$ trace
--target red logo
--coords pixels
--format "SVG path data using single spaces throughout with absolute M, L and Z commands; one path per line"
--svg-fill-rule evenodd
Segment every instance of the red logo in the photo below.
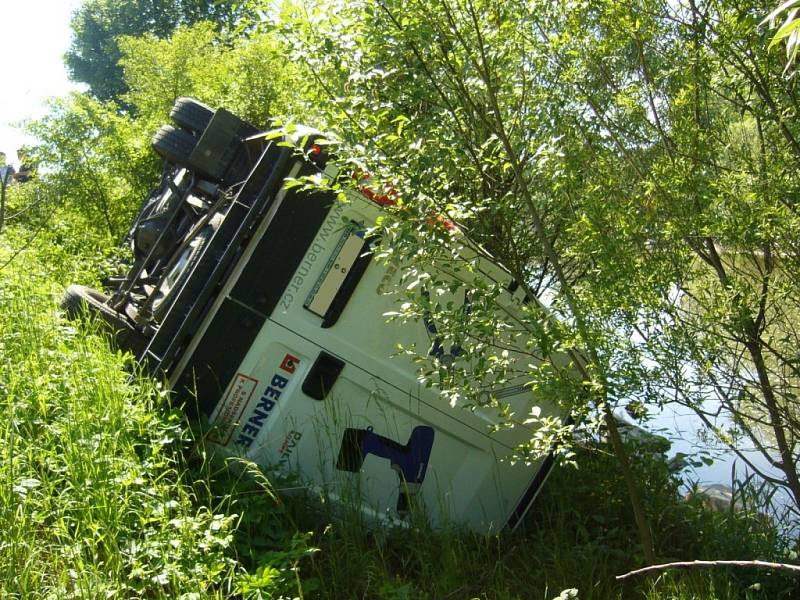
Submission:
M 280 365 L 281 369 L 289 373 L 294 373 L 297 365 L 300 361 L 300 359 L 290 354 L 286 354 L 283 360 Z

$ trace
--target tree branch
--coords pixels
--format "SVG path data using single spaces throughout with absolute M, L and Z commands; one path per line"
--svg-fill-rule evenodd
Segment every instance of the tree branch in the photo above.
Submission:
M 780 570 L 800 574 L 800 565 L 795 565 L 783 563 L 776 563 L 757 560 L 749 561 L 737 560 L 699 561 L 683 561 L 653 565 L 626 573 L 615 577 L 620 580 L 648 573 L 657 572 L 673 569 L 692 569 L 705 568 L 726 567 L 730 566 L 746 568 L 755 568 Z

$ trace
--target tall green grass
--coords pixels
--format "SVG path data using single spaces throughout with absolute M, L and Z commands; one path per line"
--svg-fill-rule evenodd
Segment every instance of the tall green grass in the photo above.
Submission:
M 180 457 L 186 434 L 178 412 L 169 410 L 164 394 L 154 382 L 133 374 L 129 358 L 112 351 L 93 326 L 82 327 L 66 322 L 55 307 L 61 286 L 54 282 L 59 266 L 69 270 L 51 251 L 49 263 L 41 263 L 30 249 L 0 272 L 0 546 L 0 579 L 4 595 L 23 598 L 102 597 L 193 597 L 197 594 L 222 596 L 234 571 L 234 561 L 224 552 L 231 542 L 235 518 L 199 504 Z
M 635 526 L 613 457 L 597 452 L 579 451 L 579 469 L 556 469 L 532 508 L 522 531 L 490 538 L 451 531 L 433 532 L 422 527 L 401 531 L 372 533 L 346 522 L 336 521 L 312 541 L 321 549 L 313 558 L 315 578 L 326 583 L 318 596 L 333 600 L 339 598 L 515 599 L 552 599 L 569 589 L 577 589 L 580 599 L 634 598 L 671 599 L 797 598 L 800 591 L 800 581 L 777 573 L 726 569 L 697 572 L 676 572 L 619 582 L 614 577 L 642 565 Z M 784 540 L 754 512 L 707 513 L 697 505 L 678 500 L 678 483 L 667 469 L 666 462 L 639 455 L 635 464 L 640 479 L 648 485 L 647 505 L 661 560 L 761 559 L 782 561 L 790 559 Z
M 131 358 L 111 349 L 98 324 L 66 322 L 57 307 L 63 287 L 70 282 L 92 283 L 109 259 L 55 225 L 30 238 L 30 229 L 6 230 L 0 240 L 0 266 L 14 253 L 14 261 L 0 269 L 0 598 L 218 598 L 499 599 L 556 598 L 566 589 L 577 588 L 578 598 L 793 598 L 798 591 L 795 580 L 764 572 L 677 573 L 620 584 L 613 577 L 641 564 L 633 524 L 614 463 L 600 452 L 581 454 L 579 471 L 556 470 L 520 533 L 485 538 L 454 530 L 433 532 L 423 524 L 401 530 L 368 530 L 358 518 L 334 517 L 325 499 L 308 494 L 281 495 L 275 489 L 293 485 L 241 463 L 232 468 L 212 458 L 158 383 L 139 374 Z M 635 468 L 648 491 L 649 509 L 661 557 L 687 559 L 740 558 L 783 559 L 788 545 L 755 514 L 709 514 L 678 500 L 677 483 L 661 461 L 640 456 Z

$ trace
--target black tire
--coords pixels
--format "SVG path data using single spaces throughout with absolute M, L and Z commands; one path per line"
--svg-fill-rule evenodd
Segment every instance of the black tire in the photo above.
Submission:
M 147 345 L 147 338 L 133 327 L 125 314 L 116 311 L 107 304 L 109 297 L 95 289 L 79 285 L 70 285 L 63 295 L 60 305 L 70 320 L 79 319 L 89 314 L 94 316 L 107 324 L 112 331 L 115 345 L 121 349 L 128 350 L 138 356 L 142 354 Z
M 175 123 L 199 137 L 207 127 L 214 114 L 214 110 L 192 98 L 183 97 L 177 99 L 170 113 L 170 117 Z
M 225 216 L 217 213 L 189 242 L 177 256 L 170 262 L 151 295 L 149 302 L 150 311 L 157 322 L 161 322 L 168 310 L 187 311 L 189 307 L 172 306 L 175 296 L 185 285 L 190 286 L 185 297 L 192 299 L 198 294 L 207 281 L 207 277 L 199 274 L 187 282 L 201 257 L 205 248 Z M 213 256 L 203 263 L 209 269 L 213 269 L 214 263 Z
M 151 143 L 152 149 L 170 163 L 180 166 L 191 167 L 189 159 L 195 147 L 197 140 L 188 132 L 170 125 L 163 125 L 153 137 Z

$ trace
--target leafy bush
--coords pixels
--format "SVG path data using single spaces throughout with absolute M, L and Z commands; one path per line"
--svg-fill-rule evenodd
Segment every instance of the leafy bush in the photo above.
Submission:
M 141 124 L 127 116 L 118 114 L 114 104 L 103 104 L 81 93 L 52 101 L 50 113 L 30 126 L 30 131 L 42 141 L 35 149 L 35 157 L 39 164 L 40 185 L 52 211 L 57 208 L 83 218 L 90 231 L 101 233 L 113 244 L 117 244 L 127 230 L 133 214 L 157 180 L 159 160 L 149 148 L 150 131 L 143 131 Z

